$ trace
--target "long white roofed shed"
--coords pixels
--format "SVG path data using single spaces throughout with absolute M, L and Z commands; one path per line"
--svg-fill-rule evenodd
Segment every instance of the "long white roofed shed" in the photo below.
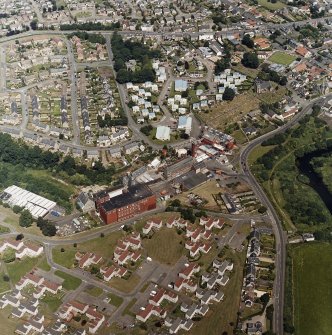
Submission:
M 14 185 L 12 185 L 4 190 L 1 196 L 2 200 L 7 203 L 12 207 L 16 205 L 17 206 L 22 207 L 30 211 L 31 214 L 34 218 L 43 217 L 55 207 L 56 203 L 43 197 L 23 189 Z

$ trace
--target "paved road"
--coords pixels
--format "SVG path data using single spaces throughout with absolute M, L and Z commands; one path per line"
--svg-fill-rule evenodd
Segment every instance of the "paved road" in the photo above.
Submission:
M 274 311 L 273 328 L 276 334 L 281 335 L 283 334 L 283 319 L 284 297 L 285 264 L 286 258 L 286 252 L 287 234 L 283 229 L 281 220 L 279 218 L 277 213 L 269 199 L 260 185 L 256 180 L 250 169 L 248 161 L 249 156 L 252 150 L 266 140 L 280 133 L 284 132 L 295 125 L 301 119 L 307 114 L 311 112 L 312 106 L 316 103 L 332 97 L 332 93 L 324 98 L 319 98 L 311 102 L 289 122 L 283 126 L 254 140 L 244 147 L 240 154 L 240 166 L 243 174 L 247 176 L 253 190 L 263 204 L 267 207 L 269 216 L 270 216 L 276 239 L 276 248 L 277 250 L 275 262 L 276 270 L 276 277 L 274 285 L 274 297 L 275 301 L 274 306 Z

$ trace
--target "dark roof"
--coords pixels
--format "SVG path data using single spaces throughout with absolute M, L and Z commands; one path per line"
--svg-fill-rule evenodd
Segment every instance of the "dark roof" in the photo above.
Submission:
M 103 207 L 105 211 L 109 211 L 129 205 L 138 201 L 144 199 L 153 195 L 152 191 L 145 185 L 139 184 L 128 188 L 127 192 L 125 192 L 122 194 L 114 197 L 102 204 L 102 208 Z

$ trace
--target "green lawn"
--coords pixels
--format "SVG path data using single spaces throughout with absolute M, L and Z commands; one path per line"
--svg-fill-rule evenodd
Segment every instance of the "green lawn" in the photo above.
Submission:
M 258 4 L 264 7 L 269 10 L 277 10 L 282 8 L 286 6 L 286 4 L 285 4 L 280 1 L 275 2 L 277 3 L 272 3 L 271 1 L 265 0 L 258 0 Z
M 63 246 L 64 252 L 61 252 L 62 247 L 57 247 L 52 249 L 52 253 L 53 261 L 58 264 L 68 268 L 72 268 L 74 263 L 75 257 L 75 253 L 78 251 L 73 247 L 69 246 L 65 246 L 64 248 Z
M 1 271 L 0 274 L 0 294 L 9 290 L 10 290 L 10 286 L 9 282 L 5 281 L 4 282 L 3 275 L 4 277 L 4 272 Z
M 129 293 L 134 290 L 134 289 L 138 284 L 140 280 L 140 277 L 136 274 L 135 273 L 131 275 L 129 279 L 117 278 L 112 278 L 109 282 L 109 286 L 110 286 L 120 291 L 127 293 Z
M 273 145 L 269 146 L 264 146 L 258 145 L 260 146 L 256 146 L 251 152 L 248 159 L 250 165 L 251 165 L 256 162 L 258 158 L 259 158 L 272 149 L 273 149 L 274 146 Z
M 74 290 L 78 288 L 82 282 L 81 279 L 78 278 L 70 275 L 61 271 L 57 270 L 56 272 L 55 270 L 55 275 L 59 277 L 64 279 L 64 281 L 62 284 L 63 288 L 66 290 Z
M 294 61 L 296 60 L 296 56 L 288 54 L 284 52 L 277 51 L 268 59 L 270 62 L 279 64 L 284 65 L 289 65 Z
M 151 239 L 143 239 L 143 246 L 147 253 L 147 255 L 153 259 L 165 264 L 175 264 L 181 255 L 185 253 L 183 237 L 177 234 L 176 230 L 163 227 L 159 231 L 155 232 Z
M 332 328 L 332 320 L 331 316 L 332 306 L 332 273 L 331 269 L 332 259 L 332 244 L 314 243 L 305 245 L 297 246 L 293 251 L 293 285 L 294 305 L 295 309 L 294 314 L 296 335 L 330 335 Z
M 59 308 L 62 303 L 62 300 L 60 295 L 47 294 L 40 300 L 47 305 L 47 307 L 51 313 L 53 313 Z
M 47 261 L 46 257 L 42 257 L 44 258 L 38 263 L 38 268 L 40 268 L 42 270 L 47 271 L 47 272 L 51 270 L 51 268 Z
M 99 297 L 103 292 L 103 290 L 101 288 L 93 286 L 89 287 L 84 291 L 90 295 L 94 296 L 95 297 Z
M 7 264 L 8 275 L 13 283 L 14 284 L 18 283 L 21 278 L 29 272 L 35 267 L 38 266 L 38 262 L 42 259 L 40 258 L 29 258 L 27 257 L 21 260 L 17 260 L 14 262 Z
M 123 302 L 123 298 L 120 297 L 114 294 L 110 293 L 109 292 L 108 296 L 110 300 L 109 301 L 110 304 L 116 307 L 119 307 Z
M 1 330 L 1 334 L 14 334 L 16 328 L 18 323 L 18 320 L 11 317 L 11 315 L 12 307 L 7 306 L 7 307 L 1 310 L 0 311 L 0 318 Z

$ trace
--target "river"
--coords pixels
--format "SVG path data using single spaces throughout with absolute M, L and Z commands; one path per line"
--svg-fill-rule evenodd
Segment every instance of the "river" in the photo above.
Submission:
M 306 154 L 302 157 L 297 159 L 297 166 L 301 174 L 302 174 L 308 177 L 310 181 L 309 185 L 316 191 L 332 215 L 332 195 L 320 176 L 320 175 L 315 172 L 310 163 L 313 158 L 328 155 L 326 154 L 332 155 L 332 148 L 327 149 L 322 149 L 311 152 Z

